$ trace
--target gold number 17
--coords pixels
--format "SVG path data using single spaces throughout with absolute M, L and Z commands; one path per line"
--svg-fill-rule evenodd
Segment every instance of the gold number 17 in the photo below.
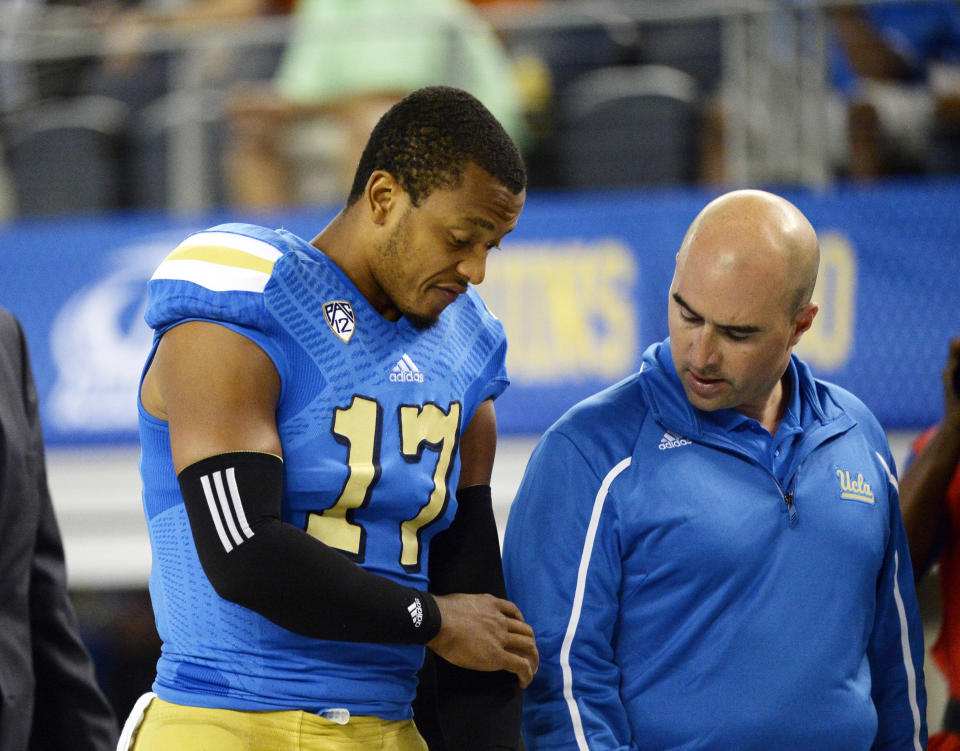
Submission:
M 338 441 L 348 446 L 348 477 L 336 502 L 322 512 L 309 514 L 306 531 L 324 543 L 348 553 L 354 560 L 363 560 L 367 534 L 362 526 L 353 520 L 354 511 L 367 505 L 380 475 L 380 446 L 383 427 L 383 409 L 374 399 L 355 395 L 349 407 L 335 409 L 333 431 Z M 409 463 L 422 462 L 425 448 L 437 453 L 437 461 L 433 473 L 433 488 L 416 515 L 400 524 L 401 551 L 400 562 L 405 569 L 415 571 L 420 569 L 420 531 L 444 512 L 449 495 L 449 477 L 459 436 L 460 420 L 460 403 L 452 402 L 446 412 L 433 402 L 422 406 L 404 405 L 399 408 L 400 452 Z

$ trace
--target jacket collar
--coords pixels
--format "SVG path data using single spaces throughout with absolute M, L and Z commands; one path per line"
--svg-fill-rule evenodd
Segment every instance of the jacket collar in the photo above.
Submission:
M 643 355 L 640 376 L 640 385 L 653 417 L 667 429 L 682 436 L 706 442 L 725 442 L 726 431 L 721 425 L 726 416 L 719 413 L 710 414 L 696 408 L 689 402 L 673 365 L 669 337 L 663 341 L 649 347 Z M 816 434 L 818 442 L 852 427 L 856 423 L 831 397 L 825 385 L 814 378 L 808 366 L 795 355 L 791 355 L 790 369 L 795 375 L 795 383 L 788 407 L 806 435 Z

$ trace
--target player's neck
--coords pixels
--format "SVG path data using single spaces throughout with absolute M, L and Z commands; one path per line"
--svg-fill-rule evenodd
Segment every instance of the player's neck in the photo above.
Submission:
M 394 310 L 369 270 L 368 257 L 374 241 L 363 231 L 363 227 L 347 208 L 338 214 L 320 233 L 311 240 L 311 244 L 329 258 L 353 283 L 374 309 L 389 320 L 396 320 L 399 316 L 399 312 Z

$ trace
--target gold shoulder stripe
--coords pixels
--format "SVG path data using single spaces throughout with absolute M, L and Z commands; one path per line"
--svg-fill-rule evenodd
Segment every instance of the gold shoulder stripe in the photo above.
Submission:
M 227 266 L 258 271 L 269 275 L 272 271 L 275 261 L 265 259 L 238 249 L 221 246 L 209 245 L 190 245 L 177 248 L 165 260 L 197 260 Z

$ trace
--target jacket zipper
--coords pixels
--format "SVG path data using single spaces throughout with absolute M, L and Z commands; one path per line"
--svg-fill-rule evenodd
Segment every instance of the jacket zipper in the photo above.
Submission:
M 796 526 L 798 519 L 798 513 L 793 498 L 793 492 L 787 492 L 786 494 L 782 494 L 788 510 L 789 516 L 789 526 L 792 527 Z
M 770 477 L 778 491 L 786 507 L 788 514 L 788 525 L 791 529 L 797 525 L 799 518 L 794 496 L 794 490 L 784 491 L 776 477 L 772 471 L 748 454 L 734 445 L 735 453 L 746 459 L 753 465 L 761 467 Z M 797 467 L 793 475 L 793 480 L 791 484 L 791 488 L 795 488 L 797 483 L 799 474 L 807 458 L 804 458 Z
M 795 527 L 799 521 L 798 512 L 794 498 L 794 490 L 784 491 L 776 477 L 769 469 L 758 462 L 747 454 L 740 452 L 742 456 L 747 457 L 749 461 L 765 470 L 771 478 L 781 497 L 786 507 L 789 519 L 788 524 L 791 528 Z M 793 475 L 793 480 L 791 484 L 791 488 L 795 488 L 797 483 L 799 473 L 806 460 L 804 458 L 797 467 Z
M 799 473 L 806 459 L 803 459 L 794 472 L 790 490 L 785 493 L 774 475 L 767 470 L 774 482 L 784 502 L 788 512 L 789 518 L 789 525 L 791 528 L 796 526 L 798 522 L 798 513 L 794 497 L 794 490 L 797 484 Z
M 744 458 L 750 463 L 763 469 L 770 477 L 778 491 L 784 503 L 788 513 L 788 526 L 792 528 L 797 525 L 799 518 L 794 495 L 794 490 L 797 484 L 800 471 L 805 463 L 807 457 L 801 460 L 794 473 L 791 485 L 791 490 L 785 492 L 773 472 L 735 444 L 725 441 L 716 441 L 714 445 L 721 446 Z

